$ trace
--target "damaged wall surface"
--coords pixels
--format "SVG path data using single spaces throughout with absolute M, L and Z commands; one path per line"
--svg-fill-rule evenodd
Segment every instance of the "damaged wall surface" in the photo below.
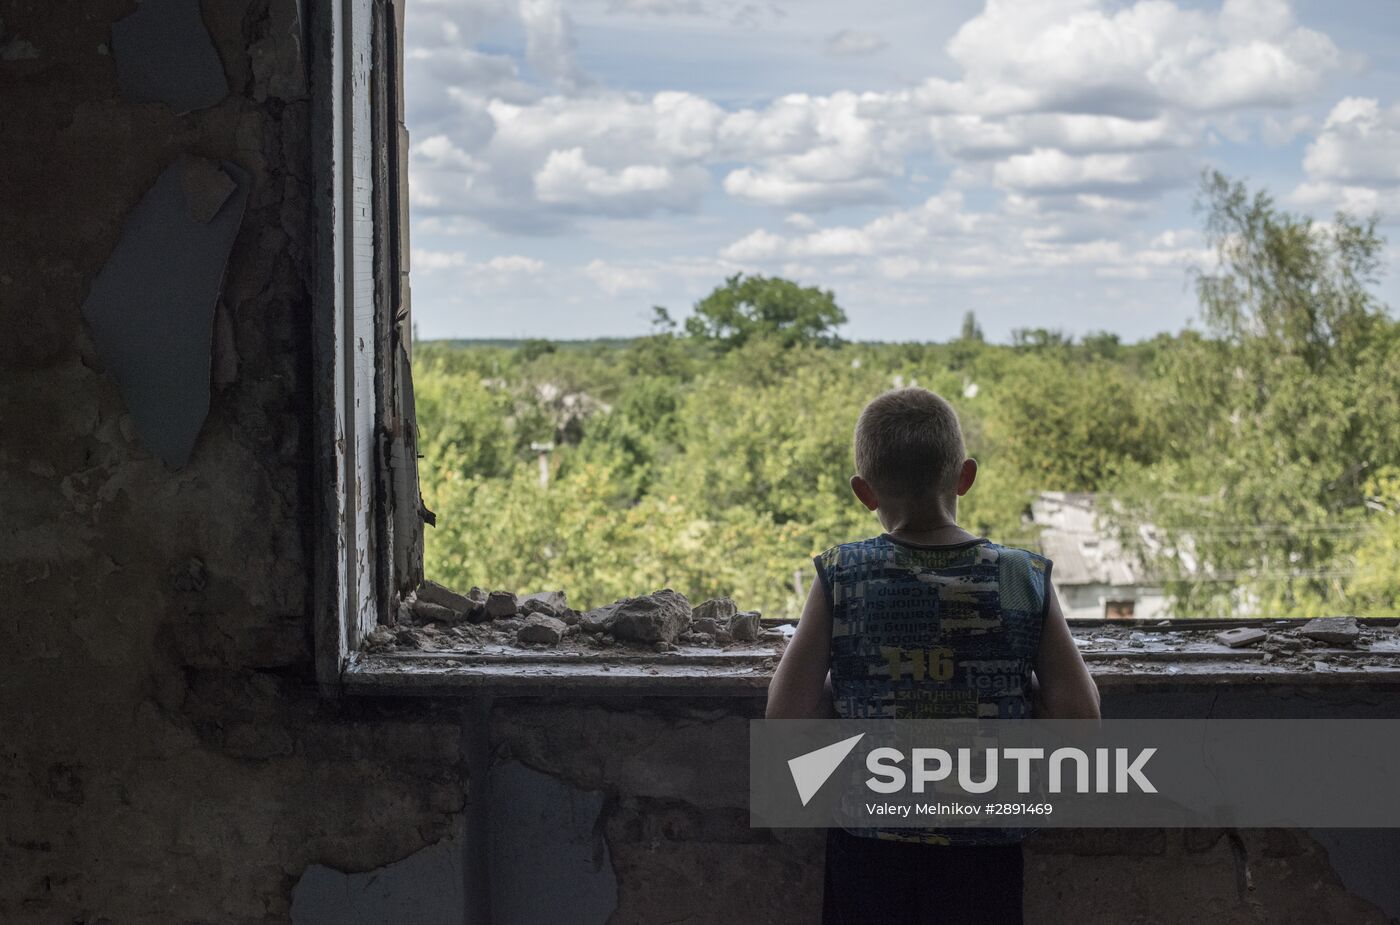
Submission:
M 173 5 L 103 0 L 79 4 L 21 0 L 0 5 L 0 44 L 33 50 L 0 62 L 0 114 L 6 165 L 0 173 L 0 365 L 0 590 L 0 627 L 9 643 L 0 690 L 0 922 L 286 922 L 295 885 L 314 864 L 351 874 L 377 869 L 458 837 L 465 793 L 458 714 L 427 703 L 385 705 L 321 700 L 311 670 L 309 531 L 311 520 L 309 111 L 297 0 L 173 3 L 193 14 L 173 24 L 206 42 L 219 70 L 217 82 L 177 61 L 130 87 L 124 21 Z M 162 260 L 111 287 L 133 310 L 208 312 L 188 333 L 149 317 L 140 328 L 149 362 L 195 345 L 194 375 L 134 404 L 108 346 L 131 326 L 94 324 L 82 308 L 122 247 L 124 230 L 165 173 L 190 160 L 231 167 L 242 214 L 213 270 L 170 240 Z M 189 406 L 208 405 L 183 465 L 167 465 L 142 424 L 169 412 L 169 393 Z M 212 273 L 217 297 L 164 301 L 164 293 Z M 169 50 L 163 40 L 133 49 L 149 73 L 153 50 L 193 55 L 199 46 Z M 215 225 L 234 202 L 214 203 Z M 183 96 L 159 98 L 172 81 Z
M 420 921 L 807 922 L 820 901 L 820 840 L 814 833 L 751 830 L 746 819 L 746 719 L 762 711 L 754 698 L 663 703 L 639 696 L 589 703 L 537 700 L 484 705 L 423 698 L 322 698 L 316 686 L 311 644 L 313 494 L 309 107 L 302 23 L 297 0 L 175 2 L 11 0 L 0 15 L 0 113 L 6 169 L 0 172 L 0 424 L 0 626 L 9 642 L 0 688 L 0 922 L 342 922 Z M 1139 832 L 1058 832 L 1029 847 L 1027 908 L 1035 921 L 1385 922 L 1400 913 L 1373 858 L 1395 855 L 1385 833 Z M 175 342 L 153 323 L 142 348 L 191 350 L 201 374 L 164 387 L 202 415 L 179 454 L 164 453 L 141 421 L 158 418 L 164 398 L 132 398 L 109 348 L 112 333 L 83 313 L 132 216 L 166 171 L 193 158 L 238 180 L 241 213 L 212 306 Z M 183 9 L 178 25 L 199 39 L 178 62 L 124 61 L 136 12 Z M 1277 710 L 1278 693 L 1245 686 L 1234 699 L 1187 688 L 1147 701 L 1105 697 L 1110 711 Z M 1359 690 L 1311 706 L 1395 715 L 1395 693 Z M 168 270 L 144 274 L 153 294 L 191 270 L 171 253 Z M 137 301 L 143 312 L 188 305 Z M 209 74 L 205 38 L 223 76 Z M 171 73 L 189 80 L 166 96 Z

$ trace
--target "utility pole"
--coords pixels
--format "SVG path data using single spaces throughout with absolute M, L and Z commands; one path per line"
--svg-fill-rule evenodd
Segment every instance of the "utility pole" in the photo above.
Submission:
M 541 488 L 547 488 L 549 480 L 549 454 L 554 447 L 554 443 L 546 443 L 532 442 L 530 448 L 538 453 L 539 473 L 539 483 Z

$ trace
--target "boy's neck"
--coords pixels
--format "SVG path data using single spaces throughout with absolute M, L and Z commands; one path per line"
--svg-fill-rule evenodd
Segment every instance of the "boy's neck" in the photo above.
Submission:
M 910 542 L 933 545 L 959 542 L 976 538 L 956 523 L 956 506 L 950 512 L 945 505 L 935 505 L 912 513 L 882 511 L 881 521 L 887 534 Z

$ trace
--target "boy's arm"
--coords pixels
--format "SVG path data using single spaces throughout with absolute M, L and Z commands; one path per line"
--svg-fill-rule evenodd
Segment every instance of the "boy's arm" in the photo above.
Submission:
M 1034 678 L 1037 683 L 1034 710 L 1035 717 L 1045 719 L 1100 719 L 1100 702 L 1098 689 L 1071 635 L 1057 597 L 1052 586 L 1049 590 L 1048 606 L 1037 657 Z
M 812 581 L 812 586 L 794 635 L 787 647 L 770 683 L 765 717 L 769 719 L 816 719 L 834 716 L 828 681 L 832 619 L 822 581 Z

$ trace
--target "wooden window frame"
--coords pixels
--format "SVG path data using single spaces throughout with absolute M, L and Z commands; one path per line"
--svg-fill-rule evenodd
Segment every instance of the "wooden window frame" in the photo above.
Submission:
M 432 519 L 420 499 L 417 474 L 417 438 L 409 357 L 411 342 L 407 184 L 402 70 L 403 0 L 308 0 L 313 167 L 312 217 L 315 229 L 315 278 L 313 294 L 313 387 L 317 497 L 313 604 L 316 677 L 325 692 L 339 693 L 346 665 L 374 627 L 395 622 L 401 597 L 422 581 L 423 523 Z

